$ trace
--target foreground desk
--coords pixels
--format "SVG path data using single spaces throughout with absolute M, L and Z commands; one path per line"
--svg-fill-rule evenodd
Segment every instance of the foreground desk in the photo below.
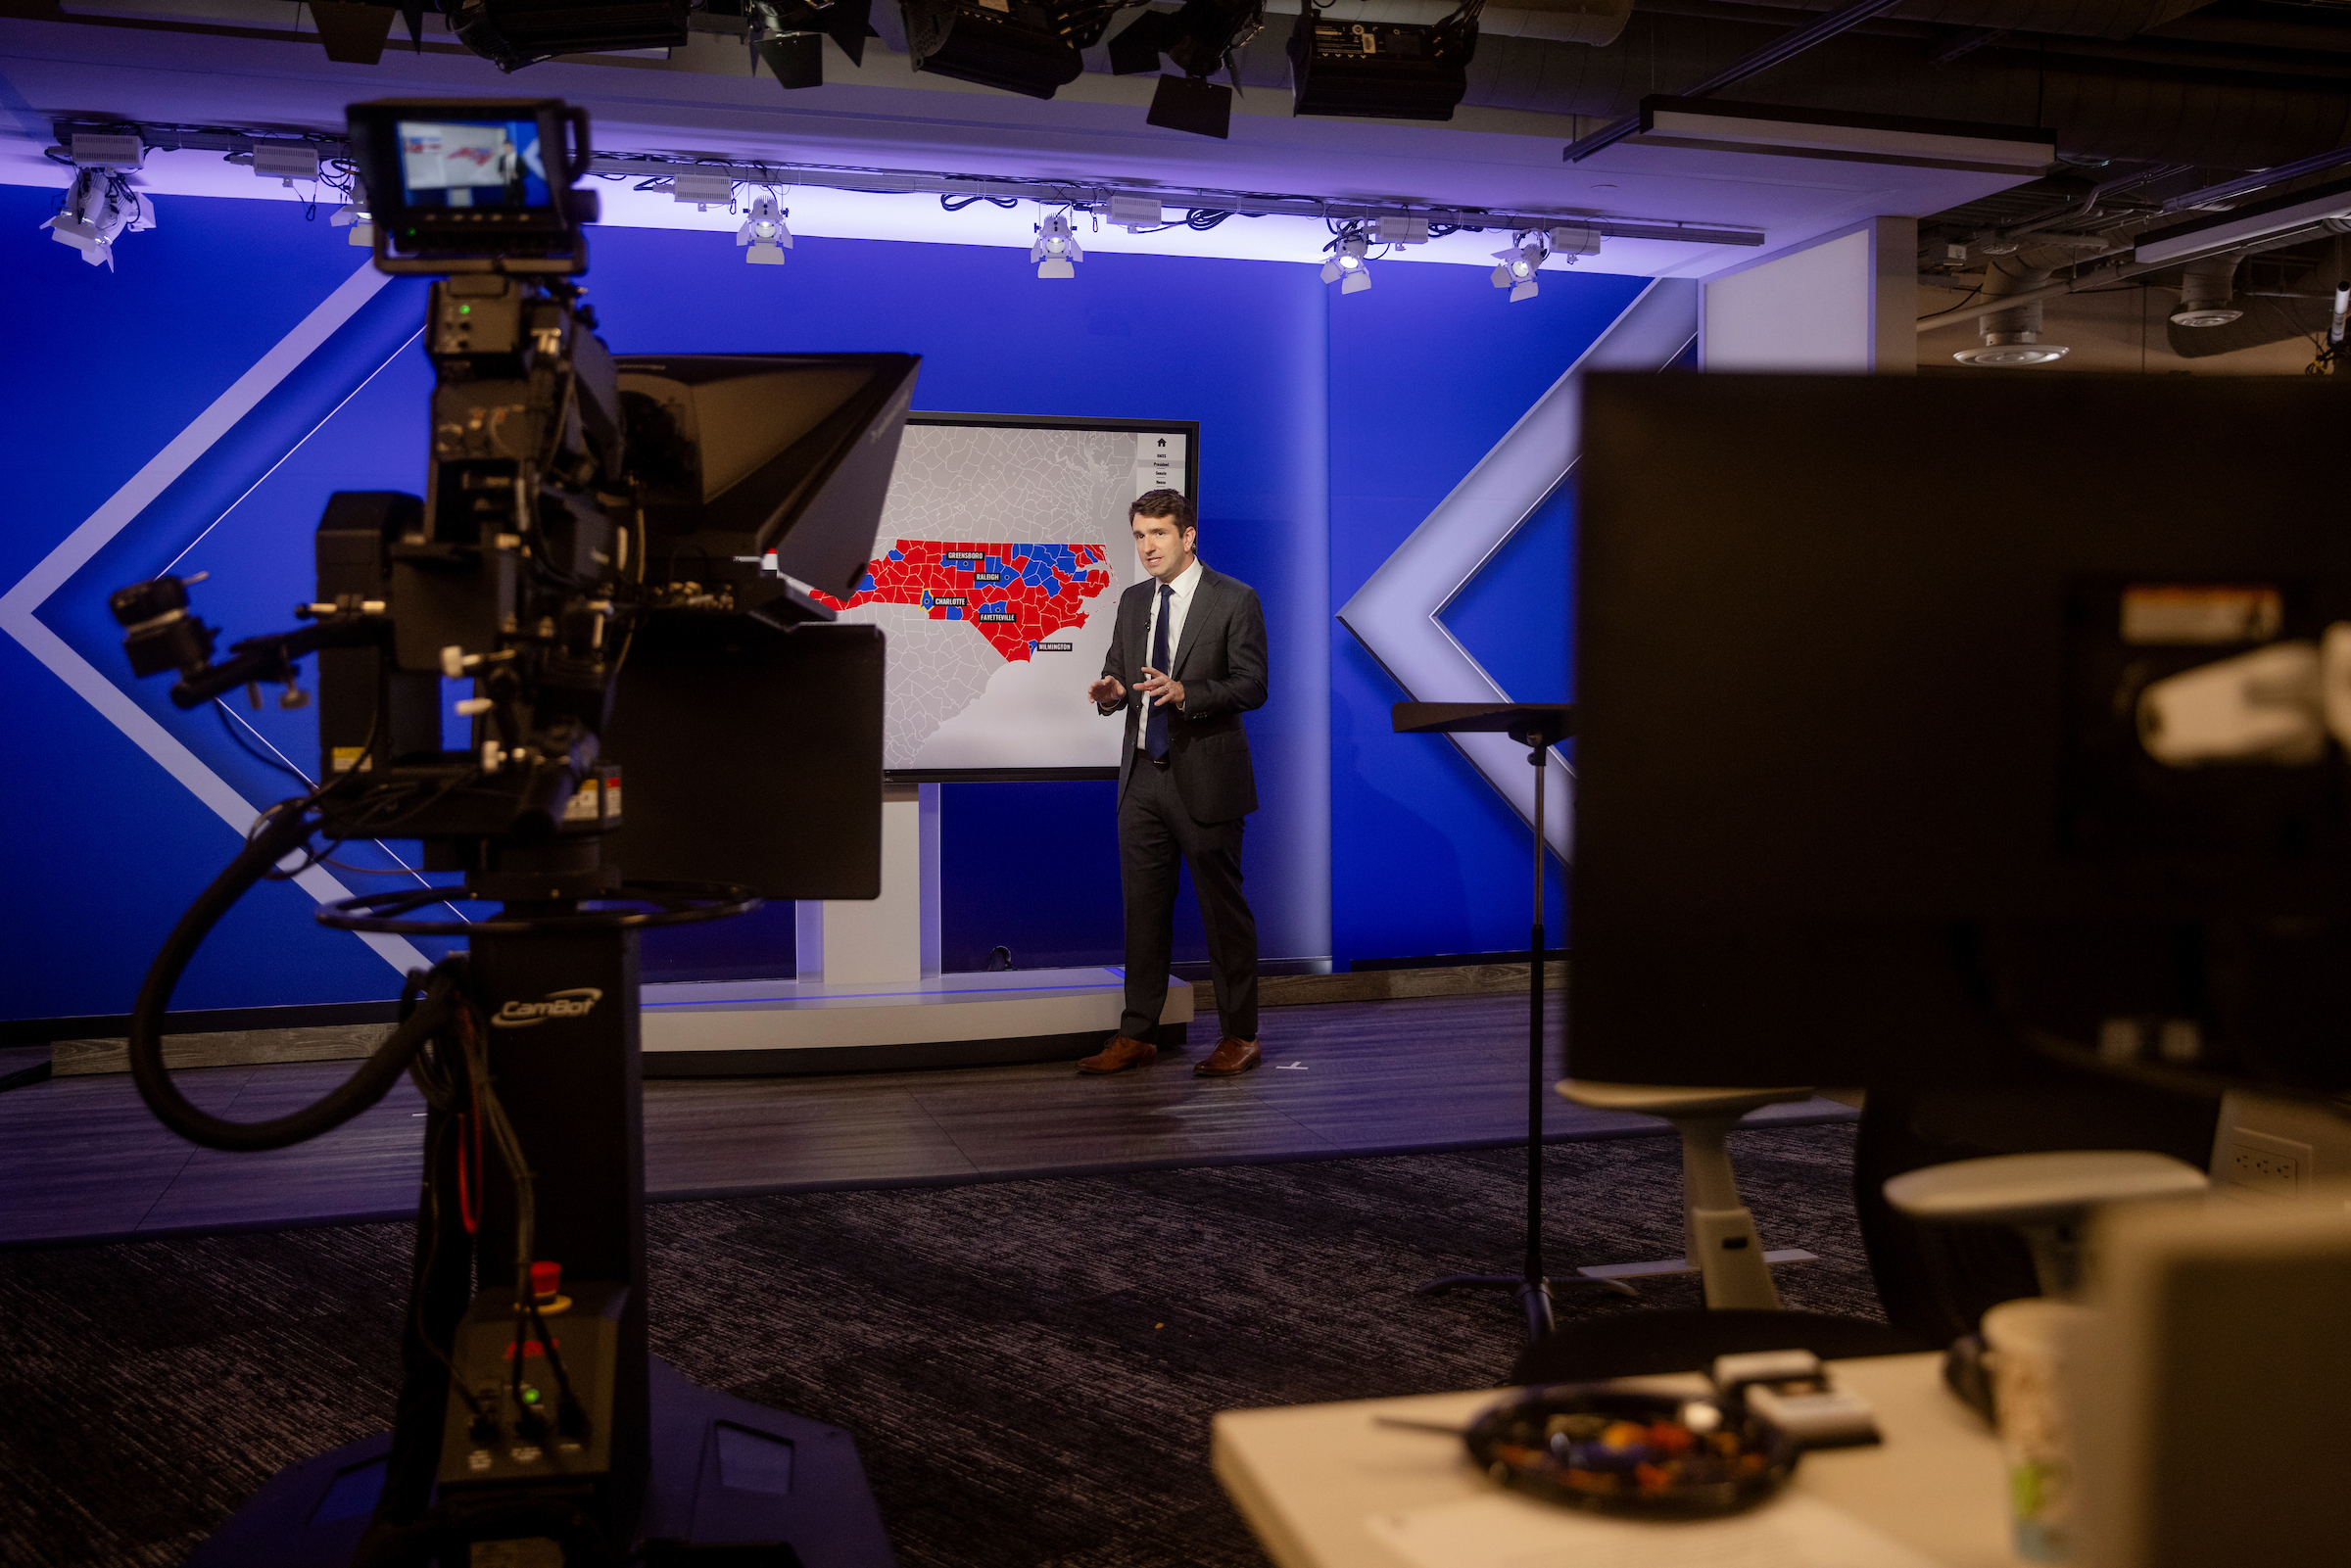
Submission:
M 1490 1391 L 1231 1412 L 1215 1417 L 1212 1442 L 1214 1471 L 1278 1568 L 1413 1568 L 1369 1525 L 1373 1515 L 1405 1513 L 1498 1493 L 1471 1465 L 1458 1437 L 1374 1425 L 1375 1415 L 1459 1426 L 1502 1395 Z M 1939 1568 L 2011 1568 L 2002 1466 L 1996 1443 L 1983 1423 L 1943 1388 L 1936 1354 L 1831 1362 L 1836 1382 L 1870 1402 L 1885 1439 L 1881 1447 L 1807 1453 L 1785 1495 L 1824 1502 L 1917 1552 Z M 1665 1543 L 1675 1526 L 1644 1525 Z

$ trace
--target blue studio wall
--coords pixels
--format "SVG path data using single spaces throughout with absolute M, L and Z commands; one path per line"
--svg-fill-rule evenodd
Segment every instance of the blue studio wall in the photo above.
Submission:
M 1513 305 L 1462 268 L 1387 265 L 1371 290 L 1337 303 L 1330 316 L 1330 603 L 1335 612 L 1639 294 L 1646 279 L 1545 271 L 1539 296 Z M 1529 919 L 1529 828 L 1446 739 L 1391 733 L 1390 706 L 1406 695 L 1336 619 L 1329 623 L 1333 953 L 1338 969 L 1354 960 L 1525 949 Z M 1514 700 L 1572 701 L 1573 495 L 1565 485 L 1529 518 L 1441 614 L 1445 624 Z M 1563 869 L 1552 859 L 1548 876 L 1547 941 L 1558 946 L 1565 932 Z
M 1305 265 L 1094 255 L 1073 284 L 1039 283 L 1018 251 L 811 239 L 783 269 L 744 267 L 722 235 L 604 228 L 595 231 L 591 295 L 616 352 L 908 350 L 925 356 L 918 408 L 1201 419 L 1203 555 L 1259 588 L 1268 611 L 1274 676 L 1271 701 L 1249 720 L 1264 807 L 1250 822 L 1246 868 L 1268 958 L 1353 958 L 1512 947 L 1523 942 L 1523 827 L 1447 745 L 1386 734 L 1391 687 L 1329 614 L 1632 297 L 1634 280 L 1547 275 L 1542 299 L 1513 309 L 1458 267 L 1383 266 L 1374 290 L 1341 300 Z M 360 273 L 364 256 L 292 204 L 167 198 L 159 229 L 125 239 L 116 274 L 88 267 L 38 231 L 55 193 L 0 186 L 0 260 L 21 307 L 0 323 L 0 429 L 12 483 L 0 546 L 0 602 L 35 623 L 0 637 L 9 762 L 0 779 L 20 873 L 0 1019 L 121 1014 L 169 924 L 235 849 L 234 816 L 294 789 L 272 764 L 315 765 L 312 711 L 172 711 L 162 681 L 132 682 L 103 601 L 110 589 L 163 570 L 211 570 L 200 606 L 232 637 L 281 626 L 310 589 L 310 533 L 332 489 L 421 489 L 429 369 L 416 343 L 423 286 Z M 1116 960 L 1120 930 L 1110 784 L 946 785 L 943 810 L 943 935 L 948 968 L 975 968 L 999 944 L 1023 967 Z M 174 998 L 185 1009 L 380 1001 L 395 984 L 386 957 L 309 919 L 317 886 L 259 887 L 216 933 Z M 1555 500 L 1448 611 L 1448 623 L 1516 695 L 1565 691 L 1568 508 Z M 788 910 L 648 943 L 648 978 L 791 971 Z M 356 891 L 392 864 L 368 846 L 349 846 L 333 876 Z M 120 495 L 162 453 L 177 476 L 151 498 Z M 237 387 L 261 393 L 213 429 L 200 421 Z M 285 341 L 324 308 L 335 323 L 312 345 Z M 74 568 L 39 592 L 19 586 L 45 561 Z M 1177 959 L 1202 957 L 1195 919 L 1184 915 Z

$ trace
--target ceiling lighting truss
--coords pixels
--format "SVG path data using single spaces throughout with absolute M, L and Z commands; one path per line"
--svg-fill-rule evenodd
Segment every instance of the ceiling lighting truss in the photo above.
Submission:
M 1670 219 L 1584 214 L 1569 220 L 1559 214 L 1395 202 L 1345 201 L 1313 196 L 1109 182 L 1016 179 L 783 162 L 728 165 L 682 157 L 614 154 L 591 156 L 590 174 L 661 182 L 675 193 L 677 181 L 689 175 L 762 186 L 788 182 L 796 186 L 877 194 L 904 194 L 1030 203 L 1111 216 L 1113 203 L 1129 202 L 1138 217 L 1147 204 L 1178 222 L 1191 213 L 1194 226 L 1207 227 L 1222 214 L 1377 224 L 1375 244 L 1413 244 L 1452 232 L 1551 233 L 1570 226 L 1596 246 L 1602 238 L 1759 249 L 1766 239 L 1763 231 Z M 273 139 L 234 128 L 61 120 L 53 123 L 52 161 L 72 164 L 75 151 L 102 145 L 132 155 L 117 166 L 135 167 L 142 152 L 191 150 L 237 153 Z M 320 134 L 304 138 L 321 157 L 321 183 L 348 190 L 351 166 L 344 137 Z
M 1678 95 L 1683 100 L 1705 98 L 1729 86 L 1773 68 L 1856 25 L 1894 8 L 1901 0 L 1852 0 L 1848 4 L 1784 34 L 1760 50 Z M 1636 111 L 1572 143 L 1562 154 L 1565 162 L 1576 163 L 1643 130 L 1643 116 Z

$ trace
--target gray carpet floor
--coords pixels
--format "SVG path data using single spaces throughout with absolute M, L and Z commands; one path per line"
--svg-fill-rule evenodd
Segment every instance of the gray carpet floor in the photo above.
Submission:
M 1514 1267 L 1521 1156 L 1494 1151 L 1151 1171 L 949 1187 L 811 1193 L 666 1204 L 649 1209 L 652 1347 L 692 1379 L 854 1432 L 899 1558 L 909 1568 L 1237 1568 L 1265 1561 L 1208 1469 L 1208 1421 L 1217 1410 L 1491 1386 L 1520 1348 L 1515 1302 L 1499 1295 L 1415 1299 L 1413 1286 L 1436 1274 Z M 280 1465 L 389 1425 L 408 1240 L 405 1226 L 369 1225 L 0 1253 L 0 1559 L 14 1565 L 173 1564 Z M 1733 1156 L 1767 1246 L 1809 1248 L 1820 1259 L 1778 1270 L 1787 1306 L 1877 1316 L 1848 1193 L 1853 1128 L 1825 1125 L 1736 1133 Z M 1546 1152 L 1553 1268 L 1671 1256 L 1680 1250 L 1676 1144 L 1657 1136 L 1551 1146 Z M 1652 1280 L 1638 1305 L 1588 1292 L 1562 1293 L 1562 1316 L 1700 1305 L 1694 1279 Z

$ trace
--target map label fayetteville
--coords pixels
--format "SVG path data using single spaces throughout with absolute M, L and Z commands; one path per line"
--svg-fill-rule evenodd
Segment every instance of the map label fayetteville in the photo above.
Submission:
M 960 543 L 901 539 L 883 556 L 872 560 L 856 591 L 844 601 L 817 591 L 811 596 L 838 611 L 874 603 L 921 608 L 931 621 L 966 621 L 1008 662 L 1028 662 L 1035 652 L 1067 651 L 1071 644 L 1041 641 L 1057 632 L 1085 626 L 1088 617 L 1082 602 L 1099 596 L 1111 584 L 1106 546 L 1097 544 Z

